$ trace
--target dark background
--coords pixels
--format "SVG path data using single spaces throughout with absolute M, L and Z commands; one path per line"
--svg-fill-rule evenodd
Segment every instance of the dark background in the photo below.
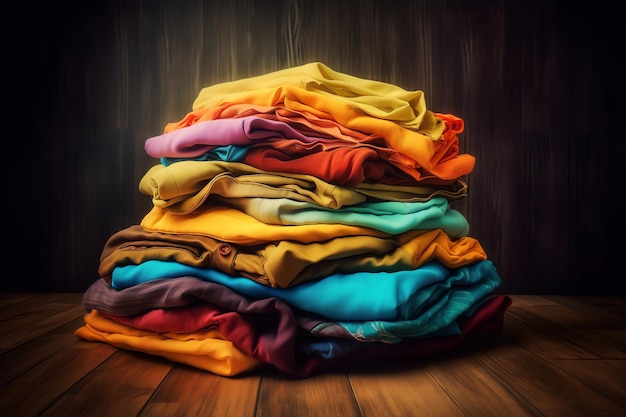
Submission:
M 139 179 L 156 161 L 144 153 L 144 139 L 162 133 L 166 123 L 182 119 L 202 87 L 319 60 L 337 71 L 396 84 L 410 90 L 423 90 L 429 110 L 457 115 L 465 120 L 465 131 L 460 135 L 461 151 L 476 156 L 476 169 L 467 177 L 469 197 L 453 205 L 467 216 L 473 237 L 478 238 L 503 278 L 502 292 L 522 294 L 623 295 L 624 222 L 620 207 L 626 148 L 624 130 L 624 26 L 618 13 L 598 3 L 543 1 L 408 1 L 344 0 L 128 1 L 120 0 L 78 3 L 32 2 L 7 7 L 2 31 L 3 63 L 3 131 L 5 151 L 5 271 L 1 291 L 84 291 L 96 278 L 101 249 L 110 234 L 139 222 L 151 207 L 150 198 L 138 192 Z

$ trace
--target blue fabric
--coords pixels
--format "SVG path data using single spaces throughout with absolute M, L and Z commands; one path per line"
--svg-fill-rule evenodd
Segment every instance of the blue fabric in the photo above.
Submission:
M 306 357 L 317 355 L 327 359 L 338 357 L 348 354 L 362 347 L 361 343 L 350 339 L 333 338 L 325 337 L 307 338 L 306 339 L 302 338 L 296 344 L 297 353 Z
M 287 288 L 275 288 L 244 277 L 228 275 L 218 270 L 191 266 L 175 262 L 149 260 L 140 264 L 117 267 L 113 270 L 111 285 L 118 290 L 156 279 L 190 276 L 221 284 L 245 295 L 257 298 L 279 297 L 294 307 L 320 315 L 329 319 L 343 322 L 354 321 L 387 321 L 383 327 L 394 328 L 393 322 L 404 321 L 415 321 L 414 325 L 427 323 L 435 318 L 439 325 L 429 325 L 429 329 L 442 328 L 470 306 L 500 285 L 501 280 L 492 262 L 487 260 L 451 270 L 434 260 L 416 269 L 393 272 L 362 272 L 350 274 L 332 274 L 318 281 L 314 281 Z M 355 323 L 341 323 L 352 332 L 360 331 Z M 365 335 L 371 329 L 363 329 Z
M 224 146 L 217 146 L 209 152 L 204 153 L 204 154 L 194 158 L 183 158 L 161 157 L 160 162 L 162 165 L 167 166 L 176 162 L 189 160 L 204 161 L 210 161 L 217 160 L 233 162 L 237 162 L 244 158 L 251 145 L 228 145 Z

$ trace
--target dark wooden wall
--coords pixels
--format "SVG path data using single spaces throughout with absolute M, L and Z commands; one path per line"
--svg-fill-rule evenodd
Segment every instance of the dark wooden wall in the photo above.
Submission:
M 150 198 L 138 192 L 138 182 L 146 170 L 156 162 L 143 152 L 144 139 L 162 132 L 165 124 L 184 117 L 201 87 L 319 60 L 339 71 L 424 91 L 429 109 L 463 117 L 466 127 L 460 138 L 462 150 L 477 157 L 476 169 L 469 175 L 469 197 L 455 205 L 470 221 L 471 235 L 479 239 L 503 276 L 503 293 L 616 294 L 626 276 L 622 266 L 624 226 L 621 216 L 621 184 L 625 175 L 623 25 L 617 13 L 595 3 L 588 7 L 574 2 L 485 0 L 474 1 L 276 0 L 119 1 L 22 3 L 5 12 L 3 30 L 3 145 L 5 149 L 5 274 L 1 290 L 83 291 L 96 279 L 100 252 L 107 238 L 118 230 L 139 222 L 151 206 Z

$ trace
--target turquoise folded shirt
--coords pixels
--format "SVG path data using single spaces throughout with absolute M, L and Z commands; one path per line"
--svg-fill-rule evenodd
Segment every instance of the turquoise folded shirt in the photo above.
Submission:
M 140 264 L 118 267 L 113 270 L 111 285 L 119 290 L 153 280 L 190 276 L 224 285 L 247 296 L 257 298 L 278 297 L 295 307 L 338 322 L 354 335 L 363 334 L 363 340 L 382 340 L 394 343 L 398 338 L 421 336 L 444 329 L 454 323 L 456 319 L 475 304 L 489 295 L 500 285 L 501 279 L 491 261 L 487 260 L 452 269 L 447 268 L 435 260 L 416 269 L 393 272 L 362 272 L 350 274 L 332 274 L 318 281 L 309 282 L 287 288 L 276 288 L 264 285 L 244 277 L 232 276 L 211 268 L 200 268 L 173 262 L 150 260 Z

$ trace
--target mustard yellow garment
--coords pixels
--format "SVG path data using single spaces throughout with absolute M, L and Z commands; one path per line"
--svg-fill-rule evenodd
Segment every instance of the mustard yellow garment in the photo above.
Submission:
M 333 70 L 321 62 L 312 62 L 307 64 L 284 69 L 256 76 L 213 85 L 202 89 L 193 104 L 193 110 L 213 107 L 225 102 L 240 102 L 241 97 L 249 97 L 253 95 L 264 95 L 258 90 L 287 86 L 292 86 L 307 90 L 345 104 L 354 109 L 373 117 L 397 122 L 404 127 L 421 132 L 436 139 L 442 134 L 444 127 L 442 121 L 427 109 L 424 94 L 421 90 L 409 91 L 393 84 L 358 77 Z
M 287 287 L 322 278 L 328 275 L 336 273 L 351 273 L 361 271 L 394 271 L 416 269 L 430 261 L 435 259 L 448 268 L 457 268 L 487 259 L 487 254 L 478 240 L 467 236 L 452 240 L 441 228 L 424 231 L 413 231 L 397 235 L 393 238 L 398 246 L 384 253 L 359 254 L 355 256 L 334 260 L 329 257 L 325 259 L 309 259 L 306 265 L 295 256 L 298 252 L 289 250 L 290 245 L 279 246 L 265 261 L 264 266 L 265 273 L 276 286 Z M 341 245 L 340 241 L 336 239 L 310 248 L 320 248 L 327 252 L 333 249 L 333 245 Z M 370 242 L 380 245 L 381 239 L 370 238 Z M 296 275 L 291 271 L 301 268 Z M 285 282 L 289 277 L 294 277 L 291 281 Z M 308 252 L 315 254 L 315 249 Z
M 166 210 L 154 206 L 142 220 L 140 225 L 147 230 L 168 233 L 185 233 L 198 234 L 212 237 L 221 241 L 243 245 L 253 245 L 282 240 L 293 240 L 305 243 L 318 242 L 341 236 L 356 236 L 361 235 L 383 237 L 389 237 L 390 234 L 366 227 L 341 224 L 318 224 L 292 225 L 266 224 L 236 209 L 224 206 L 212 206 L 203 211 L 198 211 L 183 215 L 174 214 Z
M 201 369 L 223 376 L 234 376 L 260 367 L 260 362 L 242 351 L 230 341 L 226 340 L 217 329 L 211 328 L 206 330 L 188 333 L 159 333 L 137 329 L 114 321 L 101 314 L 96 310 L 91 310 L 84 318 L 86 324 L 75 331 L 76 336 L 88 341 L 104 342 L 121 349 L 137 351 L 162 357 L 174 362 L 181 363 Z
M 426 185 L 406 186 L 369 184 L 365 183 L 355 187 L 345 187 L 332 184 L 311 175 L 267 172 L 239 162 L 184 160 L 166 166 L 158 164 L 150 168 L 140 180 L 139 189 L 143 194 L 150 195 L 155 206 L 180 214 L 186 214 L 196 210 L 203 204 L 209 195 L 219 195 L 225 197 L 253 197 L 284 198 L 313 203 L 326 207 L 338 209 L 342 207 L 366 202 L 373 197 L 383 200 L 412 202 L 429 200 L 434 197 L 442 196 L 450 200 L 456 200 L 467 196 L 467 184 L 460 179 L 450 186 L 430 186 Z
M 276 173 L 267 172 L 239 162 L 185 160 L 166 166 L 158 164 L 150 168 L 141 179 L 139 185 L 140 192 L 152 196 L 153 205 L 181 214 L 186 214 L 195 210 L 203 204 L 210 193 L 229 197 L 247 197 L 254 196 L 274 198 L 287 198 L 314 203 L 326 207 L 334 208 L 361 203 L 367 201 L 367 196 L 352 189 L 331 184 L 311 175 Z

